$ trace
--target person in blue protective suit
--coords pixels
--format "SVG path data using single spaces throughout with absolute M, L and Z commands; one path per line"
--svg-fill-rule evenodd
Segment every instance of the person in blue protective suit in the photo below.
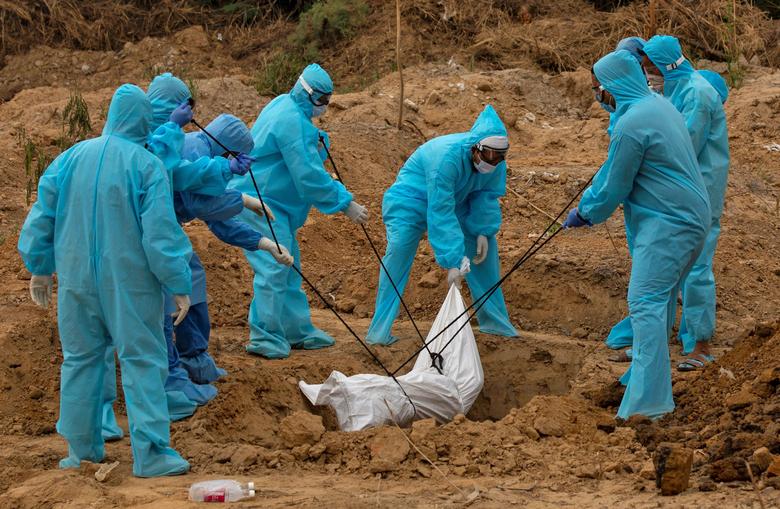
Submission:
M 333 83 L 326 71 L 315 63 L 305 68 L 290 92 L 277 97 L 263 108 L 251 131 L 255 145 L 251 155 L 256 159 L 251 168 L 264 201 L 273 209 L 275 216 L 274 229 L 278 242 L 293 255 L 297 265 L 301 263 L 296 231 L 302 227 L 312 206 L 326 214 L 344 213 L 354 222 L 362 224 L 367 220 L 367 209 L 354 201 L 352 196 L 341 183 L 331 178 L 325 169 L 319 152 L 320 132 L 311 119 L 326 111 L 333 89 Z M 270 252 L 244 251 L 254 271 L 254 296 L 249 310 L 250 342 L 246 349 L 251 353 L 274 359 L 288 357 L 291 348 L 317 349 L 334 345 L 333 337 L 312 325 L 307 297 L 301 287 L 302 279 L 296 271 L 276 262 Z M 269 238 L 273 238 L 265 220 L 246 210 L 240 218 Z M 245 176 L 233 180 L 229 185 L 253 197 L 256 193 L 252 180 Z
M 501 211 L 498 199 L 505 194 L 506 168 L 505 158 L 509 145 L 506 129 L 493 107 L 488 105 L 479 115 L 470 131 L 437 137 L 420 146 L 403 165 L 394 184 L 386 191 L 383 201 L 383 218 L 387 232 L 387 247 L 383 262 L 400 293 L 405 289 L 420 239 L 426 230 L 438 264 L 448 271 L 448 284 L 460 284 L 466 270 L 460 270 L 469 265 L 471 270 L 465 276 L 473 298 L 477 299 L 489 290 L 500 278 L 498 247 L 495 237 L 501 225 Z M 384 270 L 380 270 L 375 312 L 367 334 L 367 342 L 375 344 L 390 344 L 396 341 L 390 330 L 399 310 L 400 302 Z M 499 288 L 477 312 L 481 332 L 513 337 L 518 334 L 509 320 L 502 292 Z
M 626 317 L 612 328 L 605 342 L 609 348 L 618 349 L 632 345 L 632 330 L 629 317 Z M 707 70 L 699 70 L 698 73 L 708 81 L 718 93 L 723 104 L 728 96 L 728 88 L 724 79 L 717 73 Z M 621 41 L 615 49 L 626 49 L 641 62 L 644 57 L 644 47 L 645 41 L 637 37 L 629 37 Z M 646 73 L 649 86 L 659 93 L 663 93 L 663 76 L 657 73 Z M 621 362 L 629 362 L 631 357 L 630 349 L 619 354 L 611 359 Z M 629 251 L 632 251 L 631 233 L 627 224 L 626 229 L 626 235 Z M 707 362 L 710 358 L 706 357 L 702 359 L 694 359 L 694 367 L 703 361 Z M 611 115 L 610 120 L 610 131 L 617 119 L 617 115 Z
M 636 414 L 656 418 L 674 409 L 668 344 L 679 285 L 701 251 L 707 232 L 711 213 L 706 189 L 683 118 L 670 102 L 649 90 L 639 63 L 627 51 L 616 51 L 605 56 L 594 65 L 594 72 L 599 82 L 614 98 L 621 115 L 610 140 L 607 159 L 594 178 L 593 183 L 584 193 L 577 208 L 572 210 L 563 224 L 564 229 L 605 222 L 622 202 L 626 219 L 634 233 L 632 267 L 628 293 L 628 302 L 634 340 L 632 364 L 624 377 L 627 387 L 617 415 L 624 419 Z
M 250 252 L 261 250 L 269 252 L 277 262 L 289 266 L 294 261 L 283 246 L 280 253 L 271 239 L 267 238 L 234 217 L 246 208 L 261 217 L 267 213 L 273 221 L 274 215 L 262 207 L 258 199 L 231 189 L 219 197 L 212 197 L 186 192 L 174 192 L 174 204 L 178 221 L 183 224 L 196 218 L 203 220 L 211 231 L 223 242 L 242 248 Z M 198 384 L 210 384 L 227 373 L 218 367 L 207 351 L 211 327 L 208 310 L 206 287 L 206 274 L 198 256 L 195 252 L 189 264 L 193 275 L 193 287 L 190 310 L 182 322 L 174 328 L 170 317 L 166 317 L 166 330 L 172 346 L 172 334 L 175 330 L 175 348 L 169 359 L 171 370 L 184 369 L 192 381 Z M 196 160 L 201 157 L 215 157 L 225 152 L 223 146 L 235 153 L 250 153 L 255 145 L 249 130 L 241 120 L 231 114 L 221 114 L 205 128 L 219 143 L 202 132 L 188 133 L 185 137 L 183 157 L 188 160 Z M 174 304 L 169 298 L 168 308 Z
M 645 43 L 643 65 L 647 74 L 661 76 L 663 80 L 663 93 L 683 116 L 696 154 L 702 176 L 707 188 L 712 213 L 705 246 L 682 286 L 682 314 L 679 335 L 683 345 L 683 352 L 688 356 L 677 368 L 682 371 L 690 371 L 700 369 L 714 360 L 709 350 L 709 343 L 715 331 L 716 311 L 716 288 L 712 266 L 720 230 L 720 219 L 722 214 L 729 170 L 729 150 L 727 124 L 720 94 L 692 66 L 683 55 L 679 42 L 676 38 L 669 36 L 655 36 Z
M 60 468 L 78 468 L 81 460 L 100 462 L 104 457 L 104 442 L 101 432 L 101 391 L 104 375 L 106 350 L 113 344 L 118 355 L 130 427 L 134 475 L 144 477 L 180 474 L 189 470 L 189 464 L 170 447 L 169 418 L 164 387 L 167 370 L 165 344 L 161 318 L 164 288 L 175 295 L 181 321 L 189 305 L 191 275 L 188 265 L 192 247 L 175 219 L 167 176 L 159 160 L 143 148 L 153 114 L 149 102 L 140 88 L 125 84 L 116 91 L 111 102 L 102 136 L 76 144 L 55 159 L 40 179 L 37 200 L 24 223 L 18 246 L 22 259 L 33 275 L 30 289 L 37 304 L 48 305 L 52 290 L 52 273 L 57 272 L 59 284 L 58 322 L 63 354 L 58 432 L 68 440 L 69 456 L 60 462 Z
M 147 96 L 152 106 L 153 118 L 149 125 L 149 134 L 146 141 L 147 148 L 162 160 L 169 177 L 171 191 L 189 191 L 211 196 L 221 196 L 233 174 L 244 175 L 248 170 L 249 158 L 241 153 L 238 158 L 229 160 L 222 157 L 201 157 L 191 161 L 181 156 L 184 146 L 184 133 L 182 128 L 192 120 L 191 92 L 184 82 L 169 73 L 164 73 L 154 78 L 148 87 Z M 191 415 L 197 405 L 189 396 L 199 395 L 196 401 L 205 402 L 216 394 L 215 388 L 195 387 L 180 371 L 172 374 L 167 393 L 171 414 L 176 417 Z M 108 349 L 106 359 L 107 375 L 104 380 L 103 433 L 105 440 L 117 440 L 122 438 L 124 433 L 117 423 L 113 407 L 116 396 L 115 362 L 113 349 Z M 186 391 L 172 389 L 177 387 Z

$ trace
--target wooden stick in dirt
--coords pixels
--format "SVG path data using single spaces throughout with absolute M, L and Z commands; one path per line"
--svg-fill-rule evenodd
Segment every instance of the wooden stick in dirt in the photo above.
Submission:
M 544 215 L 554 222 L 555 220 L 557 224 L 562 224 L 556 218 L 537 206 L 527 198 L 523 196 L 516 191 L 510 187 L 508 187 L 509 191 L 518 197 L 523 199 L 533 208 L 538 212 Z
M 396 0 L 396 59 L 399 75 L 400 83 L 399 106 L 399 114 L 397 126 L 397 130 L 401 130 L 403 124 L 404 102 L 404 84 L 401 57 L 401 11 L 400 4 L 401 0 Z
M 760 505 L 761 509 L 767 509 L 761 493 L 758 487 L 750 465 L 748 461 L 744 461 L 747 470 L 752 484 L 753 490 L 756 494 L 758 501 Z

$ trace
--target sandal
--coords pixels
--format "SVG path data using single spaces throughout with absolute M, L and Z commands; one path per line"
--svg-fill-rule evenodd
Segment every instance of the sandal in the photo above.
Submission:
M 608 360 L 612 362 L 619 363 L 626 363 L 632 361 L 632 348 L 627 349 L 623 350 L 614 355 L 609 357 Z
M 714 356 L 705 354 L 693 354 L 677 365 L 677 370 L 681 372 L 688 372 L 701 370 L 711 363 L 715 360 Z

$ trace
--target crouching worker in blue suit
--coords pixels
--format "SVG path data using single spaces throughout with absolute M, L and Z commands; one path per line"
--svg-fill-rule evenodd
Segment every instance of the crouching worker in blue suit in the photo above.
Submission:
M 442 136 L 429 141 L 417 149 L 402 167 L 395 182 L 384 195 L 382 213 L 387 232 L 387 247 L 383 262 L 400 292 L 405 289 L 419 242 L 426 230 L 437 262 L 448 274 L 448 284 L 460 285 L 466 271 L 461 270 L 470 264 L 471 271 L 465 275 L 473 299 L 480 298 L 500 277 L 498 247 L 495 237 L 501 225 L 501 211 L 498 199 L 505 194 L 506 168 L 505 158 L 509 145 L 506 128 L 492 106 L 487 106 L 476 120 L 470 131 Z M 390 332 L 401 303 L 384 271 L 380 271 L 375 311 L 366 339 L 371 344 L 391 344 L 397 340 Z M 499 288 L 477 312 L 480 330 L 486 333 L 513 337 L 517 334 L 508 317 L 502 292 Z
M 193 284 L 190 311 L 181 323 L 174 327 L 170 314 L 174 305 L 172 296 L 168 296 L 166 307 L 166 332 L 169 348 L 169 367 L 172 377 L 188 377 L 196 384 L 210 384 L 226 374 L 214 361 L 207 351 L 211 327 L 208 309 L 205 271 L 199 258 L 195 252 L 190 262 Z M 174 206 L 178 221 L 185 223 L 197 218 L 205 222 L 212 233 L 225 243 L 239 247 L 251 252 L 262 250 L 269 252 L 277 262 L 287 266 L 292 265 L 293 259 L 283 246 L 279 253 L 273 241 L 234 217 L 246 209 L 260 216 L 267 214 L 273 221 L 273 214 L 262 206 L 260 200 L 230 188 L 222 196 L 214 197 L 188 192 L 174 192 Z M 220 142 L 218 143 L 203 132 L 189 133 L 185 136 L 183 158 L 189 161 L 195 161 L 202 157 L 212 158 L 227 155 L 223 146 L 233 153 L 250 153 L 254 145 L 249 129 L 241 120 L 232 115 L 224 114 L 219 116 L 204 129 Z M 210 399 L 210 392 L 190 394 L 190 399 L 202 404 Z M 169 377 L 169 383 L 175 385 L 174 380 Z M 173 338 L 174 331 L 176 340 L 174 347 Z
M 192 247 L 176 221 L 170 195 L 170 185 L 164 166 L 144 147 L 152 118 L 152 108 L 143 91 L 132 85 L 123 85 L 116 91 L 111 102 L 102 136 L 73 145 L 50 165 L 39 181 L 38 199 L 28 215 L 19 238 L 19 252 L 32 275 L 31 290 L 34 302 L 47 307 L 52 294 L 52 272 L 59 274 L 58 322 L 63 354 L 58 432 L 68 440 L 69 456 L 60 462 L 60 468 L 78 468 L 82 460 L 100 462 L 105 457 L 104 440 L 101 432 L 103 379 L 107 374 L 105 362 L 107 349 L 115 347 L 118 355 L 129 422 L 134 476 L 147 477 L 180 474 L 189 470 L 189 463 L 170 447 L 169 416 L 164 383 L 168 373 L 162 319 L 163 289 L 174 295 L 182 319 L 189 306 L 191 275 L 188 263 Z
M 628 306 L 633 335 L 633 360 L 622 380 L 628 384 L 617 416 L 624 419 L 636 414 L 656 418 L 674 410 L 668 342 L 675 314 L 676 299 L 680 285 L 702 249 L 709 226 L 710 210 L 706 187 L 700 173 L 695 153 L 683 118 L 670 102 L 649 90 L 639 62 L 625 50 L 608 54 L 594 65 L 594 74 L 599 83 L 615 100 L 617 110 L 622 113 L 612 132 L 607 159 L 584 194 L 577 208 L 572 210 L 562 226 L 569 228 L 604 222 L 622 202 L 626 221 L 633 234 L 632 270 L 628 290 Z

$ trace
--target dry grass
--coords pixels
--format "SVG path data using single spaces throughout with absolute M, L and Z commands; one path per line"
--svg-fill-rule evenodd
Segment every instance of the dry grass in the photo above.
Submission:
M 266 0 L 262 2 L 233 2 L 232 8 L 222 7 L 209 8 L 204 3 L 191 0 L 140 0 L 128 1 L 106 0 L 30 0 L 23 2 L 0 0 L 0 55 L 22 51 L 36 44 L 73 47 L 77 49 L 100 50 L 119 49 L 125 42 L 138 40 L 144 37 L 166 35 L 194 24 L 222 28 L 238 27 L 253 23 L 266 22 L 284 15 L 284 10 L 278 6 L 277 0 Z

